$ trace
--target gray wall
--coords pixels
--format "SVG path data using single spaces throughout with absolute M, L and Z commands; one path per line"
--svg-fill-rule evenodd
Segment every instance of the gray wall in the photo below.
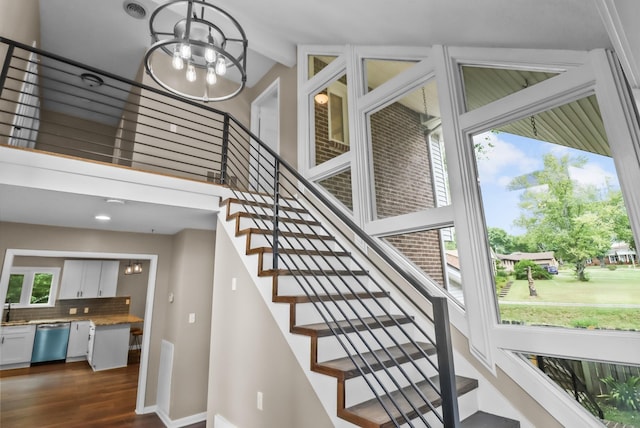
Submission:
M 218 413 L 237 427 L 256 428 L 325 428 L 333 425 L 267 307 L 224 230 L 218 229 L 216 240 L 216 258 L 214 272 L 215 285 L 213 296 L 213 306 L 211 340 L 211 357 L 209 375 L 209 391 L 207 420 L 208 426 L 213 426 L 213 417 Z M 263 411 L 256 408 L 256 395 L 258 391 L 263 392 Z M 232 277 L 237 278 L 237 291 L 231 291 Z
M 185 231 L 175 236 L 155 234 L 142 234 L 0 222 L 0 253 L 3 264 L 7 248 L 17 249 L 152 254 L 158 255 L 158 265 L 155 294 L 153 305 L 154 314 L 151 330 L 148 377 L 146 388 L 145 406 L 156 405 L 157 384 L 161 339 L 167 339 L 175 344 L 174 382 L 171 396 L 177 401 L 172 404 L 170 418 L 175 419 L 197 413 L 205 412 L 206 408 L 202 403 L 200 409 L 195 409 L 186 397 L 207 396 L 206 375 L 208 363 L 208 345 L 210 337 L 210 318 L 205 306 L 210 306 L 210 295 L 202 295 L 204 289 L 211 288 L 213 250 L 215 231 Z M 195 324 L 185 327 L 189 311 L 202 315 Z M 186 371 L 197 372 L 203 381 L 191 383 L 189 377 L 183 378 Z M 176 304 L 170 305 L 167 298 L 170 290 L 176 295 Z M 173 273 L 174 268 L 180 270 L 178 274 Z
M 171 262 L 172 266 L 169 289 L 174 295 L 174 301 L 168 307 L 166 312 L 165 339 L 174 344 L 175 349 L 171 388 L 170 417 L 174 420 L 201 413 L 206 411 L 207 397 L 211 319 L 211 299 L 213 291 L 213 268 L 215 241 L 215 231 L 184 230 L 173 236 L 174 257 Z M 190 313 L 195 314 L 195 323 L 188 323 Z

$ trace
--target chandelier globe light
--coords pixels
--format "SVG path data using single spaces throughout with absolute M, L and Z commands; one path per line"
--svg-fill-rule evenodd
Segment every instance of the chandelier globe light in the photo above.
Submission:
M 223 10 L 203 0 L 173 0 L 159 6 L 152 14 L 149 22 L 152 44 L 146 53 L 144 61 L 146 71 L 156 83 L 166 90 L 184 98 L 204 102 L 223 101 L 234 97 L 242 91 L 246 84 L 246 63 L 248 42 L 243 29 L 233 17 Z M 220 82 L 220 77 L 225 77 L 225 82 Z

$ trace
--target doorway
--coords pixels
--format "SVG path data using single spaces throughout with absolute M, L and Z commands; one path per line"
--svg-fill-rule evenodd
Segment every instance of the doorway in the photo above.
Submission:
M 72 251 L 42 250 L 14 249 L 9 248 L 6 252 L 0 280 L 0 298 L 4 301 L 7 291 L 11 269 L 14 264 L 14 258 L 18 257 L 55 258 L 74 258 L 108 260 L 137 260 L 148 264 L 148 274 L 146 288 L 144 308 L 144 317 L 141 354 L 139 358 L 139 368 L 136 404 L 136 413 L 141 414 L 145 413 L 145 401 L 148 372 L 150 337 L 153 313 L 153 304 L 155 291 L 158 256 L 153 254 L 115 253 Z
M 267 145 L 272 151 L 279 154 L 280 124 L 280 83 L 278 78 L 254 100 L 251 105 L 251 132 Z M 250 162 L 250 183 L 252 190 L 270 194 L 273 190 L 273 172 L 275 158 L 270 154 L 256 141 L 252 139 L 251 143 Z

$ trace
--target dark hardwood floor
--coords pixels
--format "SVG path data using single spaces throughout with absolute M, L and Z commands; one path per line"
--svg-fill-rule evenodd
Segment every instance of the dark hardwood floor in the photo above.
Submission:
M 136 415 L 135 410 L 139 364 L 135 362 L 125 368 L 94 372 L 85 361 L 75 363 L 56 363 L 40 365 L 22 369 L 0 371 L 0 427 L 5 428 L 58 427 L 99 427 L 148 428 L 165 427 L 157 414 Z M 192 428 L 205 427 L 205 422 L 189 426 Z

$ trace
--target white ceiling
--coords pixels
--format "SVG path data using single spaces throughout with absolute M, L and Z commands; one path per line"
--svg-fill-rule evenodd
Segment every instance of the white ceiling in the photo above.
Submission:
M 596 5 L 597 0 L 487 0 L 480 2 L 465 0 L 348 0 L 327 0 L 320 2 L 285 0 L 215 0 L 214 4 L 226 10 L 238 20 L 247 34 L 251 54 L 247 62 L 249 87 L 253 85 L 276 61 L 290 66 L 296 63 L 296 45 L 301 44 L 348 44 L 426 46 L 436 44 L 468 46 L 567 49 L 581 50 L 612 46 Z M 125 13 L 122 0 L 41 0 L 41 41 L 44 49 L 133 79 L 150 44 L 148 17 L 163 0 L 136 0 L 147 9 L 147 18 L 138 21 Z
M 129 232 L 167 234 L 172 235 L 184 229 L 216 230 L 216 210 L 207 210 L 139 202 L 135 201 L 107 202 L 107 198 L 102 197 L 0 184 L 0 221 L 21 223 Z M 107 215 L 111 217 L 111 221 L 100 221 L 95 219 L 95 215 Z
M 342 45 L 349 44 L 415 46 L 435 45 L 589 50 L 596 48 L 616 48 L 634 88 L 640 85 L 640 31 L 635 19 L 640 15 L 640 3 L 636 0 L 425 0 L 327 0 L 320 2 L 288 0 L 210 0 L 217 6 L 232 14 L 243 27 L 249 40 L 248 86 L 253 86 L 277 61 L 290 67 L 296 64 L 296 46 L 300 44 Z M 147 9 L 147 19 L 137 20 L 124 13 L 123 0 L 40 0 L 41 26 L 41 48 L 134 80 L 150 42 L 148 17 L 163 0 L 137 0 Z M 162 233 L 174 233 L 186 227 L 208 229 L 215 227 L 212 213 L 208 211 L 131 202 L 121 206 L 106 203 L 103 198 L 1 185 L 0 190 L 0 220 L 115 230 Z M 94 214 L 109 209 L 113 220 L 107 224 L 94 222 Z

